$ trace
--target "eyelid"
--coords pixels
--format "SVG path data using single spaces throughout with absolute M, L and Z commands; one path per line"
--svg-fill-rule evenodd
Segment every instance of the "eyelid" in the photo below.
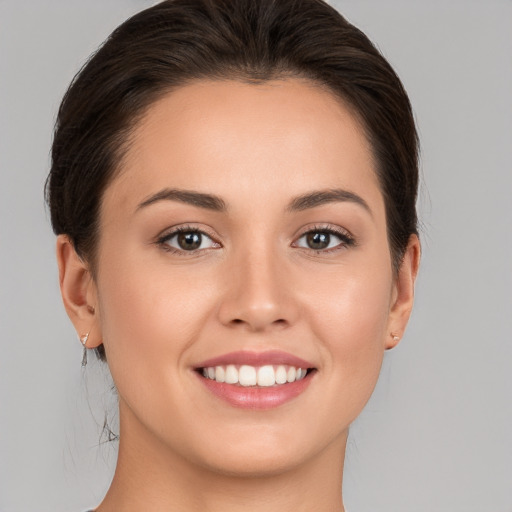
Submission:
M 301 228 L 300 233 L 297 238 L 311 232 L 322 231 L 326 231 L 331 232 L 353 239 L 354 235 L 347 229 L 338 225 L 334 224 L 326 223 L 317 223 Z

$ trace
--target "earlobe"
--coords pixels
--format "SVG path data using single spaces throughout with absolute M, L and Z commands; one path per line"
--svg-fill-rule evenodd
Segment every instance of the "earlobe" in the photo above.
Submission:
M 414 287 L 419 267 L 421 251 L 420 243 L 417 235 L 410 235 L 408 244 L 399 270 L 395 280 L 392 297 L 388 327 L 389 336 L 386 337 L 385 344 L 386 349 L 394 348 L 398 343 L 404 332 L 412 310 L 414 299 Z
M 96 297 L 96 287 L 88 266 L 77 254 L 72 243 L 67 235 L 58 235 L 56 249 L 59 271 L 59 281 L 62 298 L 67 313 L 80 339 L 87 335 L 87 348 L 93 348 L 101 344 L 101 336 L 97 312 L 95 306 L 97 302 Z

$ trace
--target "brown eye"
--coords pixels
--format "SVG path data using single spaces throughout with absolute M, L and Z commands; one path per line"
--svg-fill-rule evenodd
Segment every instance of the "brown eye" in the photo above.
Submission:
M 327 232 L 311 232 L 306 235 L 306 241 L 309 248 L 316 250 L 321 250 L 329 247 L 331 239 L 331 235 Z
M 189 252 L 206 249 L 219 247 L 219 244 L 213 241 L 211 237 L 201 231 L 193 229 L 179 229 L 163 237 L 159 240 L 159 244 L 165 245 L 170 250 L 177 252 Z
M 354 240 L 348 233 L 342 232 L 332 229 L 316 229 L 305 233 L 300 237 L 294 245 L 299 247 L 316 251 L 323 251 L 327 252 L 339 248 L 345 248 L 354 245 Z
M 177 242 L 180 249 L 187 250 L 193 250 L 198 249 L 201 245 L 202 239 L 202 235 L 197 232 L 182 232 L 177 235 Z

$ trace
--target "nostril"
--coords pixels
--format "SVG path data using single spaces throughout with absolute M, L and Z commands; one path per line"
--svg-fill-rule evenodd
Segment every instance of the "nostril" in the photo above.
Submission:
M 265 321 L 265 319 L 252 318 L 252 319 L 245 320 L 241 318 L 232 318 L 229 323 L 228 326 L 234 329 L 247 329 L 254 332 L 262 332 L 268 329 L 277 331 L 281 331 L 286 329 L 289 323 L 286 319 L 280 318 L 275 320 Z
M 288 322 L 284 319 L 278 319 L 276 320 L 275 320 L 271 323 L 278 324 L 285 324 Z M 241 319 L 236 318 L 231 321 L 231 322 L 235 324 L 238 324 L 245 323 L 245 321 Z

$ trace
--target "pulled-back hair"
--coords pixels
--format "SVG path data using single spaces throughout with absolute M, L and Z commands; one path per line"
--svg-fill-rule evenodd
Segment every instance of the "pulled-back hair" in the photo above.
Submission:
M 391 67 L 367 37 L 322 0 L 167 0 L 136 14 L 117 28 L 74 78 L 59 107 L 52 150 L 52 163 L 46 186 L 46 191 L 54 233 L 68 235 L 78 254 L 88 262 L 94 275 L 100 204 L 104 191 L 115 175 L 129 143 L 131 131 L 150 105 L 169 91 L 199 79 L 230 79 L 253 83 L 293 77 L 304 78 L 325 87 L 340 98 L 360 120 L 370 144 L 376 165 L 376 172 L 385 202 L 388 237 L 394 269 L 398 270 L 410 236 L 417 233 L 416 201 L 418 177 L 418 140 L 410 103 L 401 82 Z

